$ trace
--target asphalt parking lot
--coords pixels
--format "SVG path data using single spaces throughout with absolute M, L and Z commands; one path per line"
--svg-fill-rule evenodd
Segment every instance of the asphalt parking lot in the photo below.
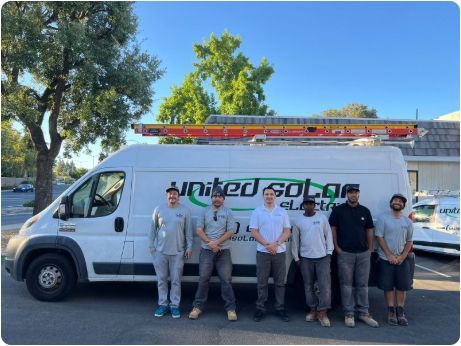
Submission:
M 182 318 L 174 321 L 169 315 L 159 319 L 152 316 L 155 305 L 156 289 L 155 283 L 96 283 L 79 285 L 66 300 L 58 303 L 39 302 L 28 294 L 25 283 L 14 281 L 7 276 L 2 264 L 1 285 L 2 289 L 1 324 L 3 341 L 8 344 L 435 344 L 455 344 L 460 334 L 459 258 L 430 255 L 418 253 L 414 289 L 408 294 L 407 315 L 410 323 L 409 327 L 393 327 L 385 324 L 385 306 L 382 291 L 370 287 L 370 311 L 381 325 L 377 330 L 358 322 L 356 328 L 352 329 L 344 327 L 342 311 L 338 308 L 331 312 L 332 328 L 323 328 L 317 323 L 304 322 L 305 311 L 303 302 L 296 298 L 291 289 L 287 290 L 286 307 L 292 321 L 284 323 L 271 313 L 261 322 L 257 323 L 252 320 L 256 290 L 254 285 L 235 285 L 239 319 L 235 322 L 228 322 L 220 301 L 219 286 L 212 285 L 206 312 L 196 322 L 186 319 L 195 293 L 196 284 L 183 284 Z

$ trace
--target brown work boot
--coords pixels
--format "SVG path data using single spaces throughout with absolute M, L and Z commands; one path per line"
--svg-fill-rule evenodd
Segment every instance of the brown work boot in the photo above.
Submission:
M 316 321 L 317 317 L 317 311 L 315 309 L 311 309 L 309 313 L 307 314 L 305 319 L 307 322 L 311 322 Z
M 387 320 L 388 324 L 392 325 L 393 326 L 397 326 L 398 324 L 397 316 L 396 315 L 396 311 L 395 307 L 388 306 L 388 313 Z
M 399 306 L 398 308 L 397 306 L 396 312 L 397 316 L 398 324 L 402 326 L 408 326 L 408 321 L 405 316 L 404 309 L 404 308 Z
M 354 315 L 352 314 L 347 314 L 345 317 L 345 324 L 347 327 L 354 328 L 355 326 L 355 322 Z
M 237 315 L 235 311 L 234 310 L 231 310 L 227 311 L 228 320 L 231 321 L 237 321 Z
M 324 327 L 330 327 L 331 325 L 330 321 L 327 315 L 326 311 L 319 311 L 318 318 L 319 321 L 323 328 Z
M 372 318 L 371 315 L 367 314 L 360 314 L 358 318 L 366 324 L 371 327 L 375 328 L 379 327 L 379 323 Z
M 203 312 L 199 309 L 200 308 L 194 307 L 190 313 L 189 315 L 189 319 L 195 320 L 198 319 L 199 315 Z

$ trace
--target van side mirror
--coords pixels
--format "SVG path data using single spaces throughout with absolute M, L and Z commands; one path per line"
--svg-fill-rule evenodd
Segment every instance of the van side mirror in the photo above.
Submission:
M 58 211 L 59 215 L 59 219 L 64 220 L 68 220 L 70 216 L 69 207 L 69 201 L 68 196 L 64 196 L 61 200 Z

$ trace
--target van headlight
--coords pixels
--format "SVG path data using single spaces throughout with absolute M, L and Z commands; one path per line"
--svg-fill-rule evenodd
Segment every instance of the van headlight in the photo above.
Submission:
M 35 223 L 40 219 L 40 214 L 37 214 L 28 219 L 22 226 L 19 231 L 19 234 L 21 234 L 26 231 Z

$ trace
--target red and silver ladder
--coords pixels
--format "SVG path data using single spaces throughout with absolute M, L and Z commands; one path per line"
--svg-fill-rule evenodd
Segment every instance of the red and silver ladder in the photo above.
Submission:
M 385 140 L 394 140 L 398 141 L 413 140 L 417 137 L 423 136 L 428 132 L 414 124 L 383 124 L 304 124 L 300 125 L 282 124 L 189 124 L 180 125 L 168 124 L 132 124 L 131 126 L 135 133 L 144 136 L 169 137 L 192 138 L 223 138 L 227 139 L 250 138 L 266 138 L 270 137 L 277 138 L 292 138 L 343 139 L 377 138 Z

